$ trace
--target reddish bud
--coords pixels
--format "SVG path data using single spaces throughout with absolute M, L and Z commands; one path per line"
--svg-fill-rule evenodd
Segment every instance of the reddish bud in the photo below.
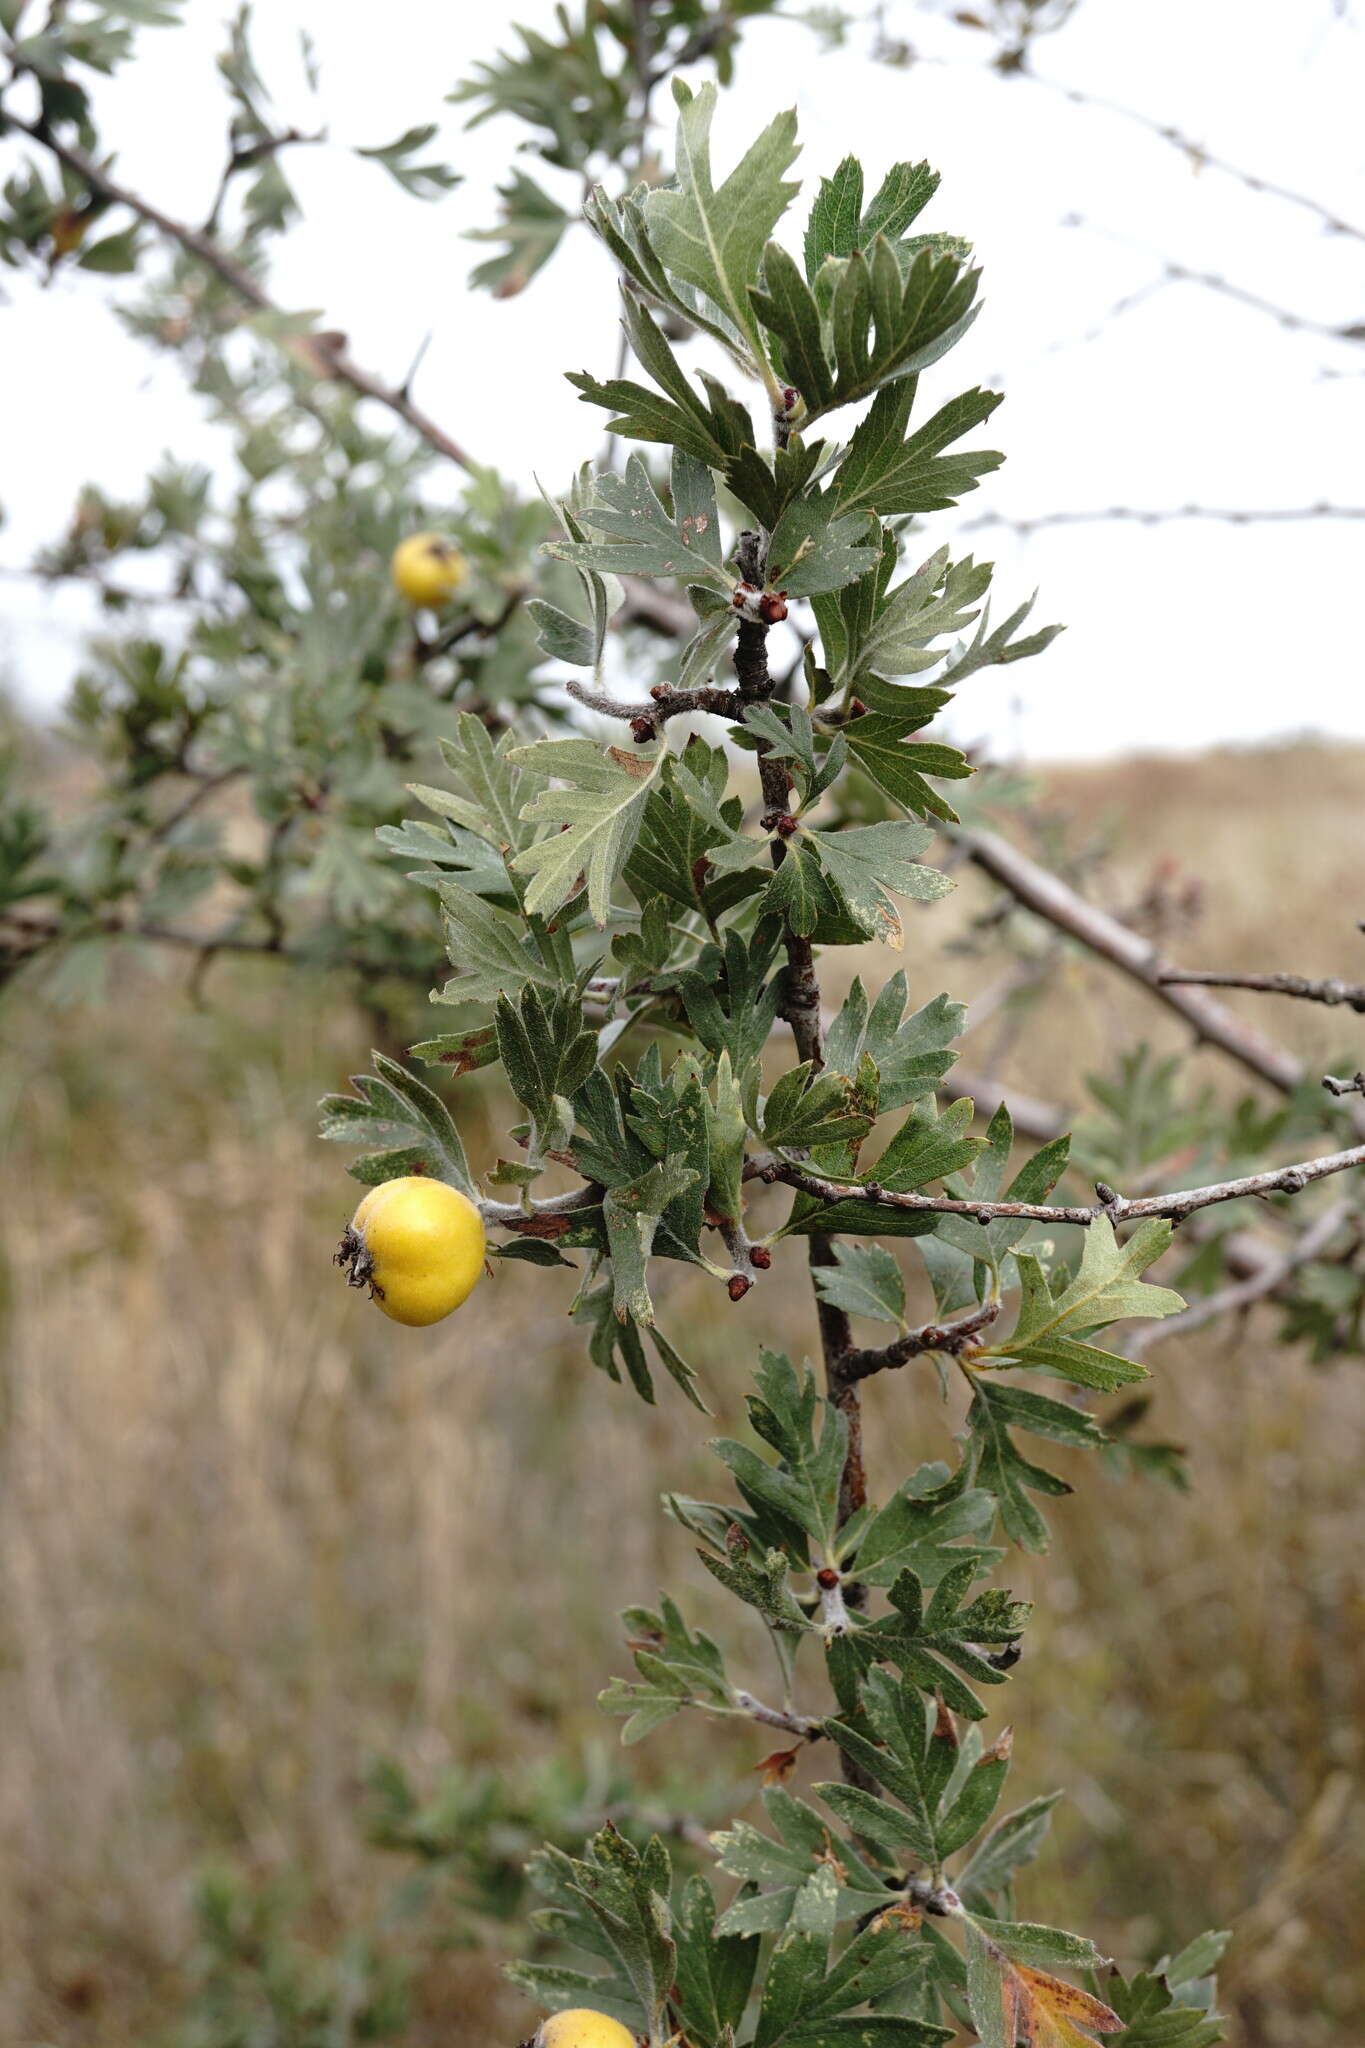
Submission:
M 850 719 L 866 715 L 867 708 L 861 699 L 853 698 L 849 708 Z
M 756 596 L 757 592 L 755 586 L 746 581 L 742 581 L 737 585 L 732 598 L 732 603 L 735 609 L 741 610 L 745 609 L 748 600 Z
M 785 838 L 790 838 L 799 829 L 797 819 L 789 814 L 785 814 L 778 818 L 775 829 L 778 835 Z
M 640 717 L 630 720 L 630 731 L 636 742 L 640 744 L 647 744 L 655 738 L 655 727 L 653 721 L 647 717 Z
M 759 600 L 758 611 L 765 624 L 773 625 L 786 619 L 789 614 L 784 592 L 766 594 Z
M 799 393 L 794 387 L 785 386 L 783 390 L 783 401 L 784 409 L 789 411 L 798 403 Z
M 750 1262 L 755 1268 L 766 1271 L 771 1267 L 772 1259 L 770 1250 L 765 1245 L 755 1245 L 750 1248 Z
M 727 1527 L 725 1537 L 726 1552 L 734 1556 L 742 1556 L 748 1553 L 750 1546 L 748 1538 L 738 1523 L 732 1521 Z
M 661 683 L 652 687 L 649 692 L 650 697 L 656 701 L 661 702 L 673 695 L 671 686 Z
M 754 1282 L 745 1274 L 735 1273 L 731 1277 L 728 1283 L 728 1292 L 730 1300 L 737 1303 L 749 1292 Z
M 840 1585 L 840 1576 L 836 1569 L 825 1567 L 818 1571 L 815 1576 L 817 1586 L 824 1591 L 832 1591 Z

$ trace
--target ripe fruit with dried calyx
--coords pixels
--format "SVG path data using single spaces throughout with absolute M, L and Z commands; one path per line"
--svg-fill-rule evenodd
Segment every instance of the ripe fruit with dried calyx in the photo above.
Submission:
M 485 1229 L 479 1211 L 467 1197 L 446 1183 L 422 1176 L 406 1176 L 377 1185 L 361 1201 L 336 1253 L 336 1262 L 347 1270 L 349 1285 L 367 1288 L 384 1314 L 403 1325 L 423 1327 L 440 1321 L 465 1301 L 484 1271 Z

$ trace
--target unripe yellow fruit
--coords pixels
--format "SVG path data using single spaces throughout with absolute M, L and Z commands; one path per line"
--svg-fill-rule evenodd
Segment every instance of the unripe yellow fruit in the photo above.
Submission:
M 418 1327 L 436 1324 L 464 1302 L 483 1274 L 486 1238 L 482 1217 L 472 1202 L 450 1185 L 424 1176 L 405 1176 L 375 1186 L 360 1202 L 337 1254 L 337 1262 L 348 1269 L 349 1284 L 369 1287 L 373 1298 L 384 1313 L 401 1324 Z
M 390 564 L 394 586 L 408 602 L 417 607 L 439 609 L 465 580 L 467 573 L 466 559 L 451 542 L 437 533 L 425 532 L 406 537 L 395 550 Z
M 568 2009 L 553 2015 L 544 2021 L 535 2038 L 535 2048 L 638 2048 L 637 2037 L 616 2019 L 591 2009 Z

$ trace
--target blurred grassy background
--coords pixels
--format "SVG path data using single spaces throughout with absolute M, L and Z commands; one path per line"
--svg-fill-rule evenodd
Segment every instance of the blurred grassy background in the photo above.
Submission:
M 652 1411 L 591 1370 L 565 1317 L 570 1276 L 511 1266 L 437 1331 L 399 1332 L 343 1287 L 327 1260 L 354 1198 L 339 1155 L 313 1140 L 313 1102 L 363 1061 L 369 1027 L 333 988 L 220 962 L 194 1008 L 177 965 L 126 966 L 97 1012 L 44 1013 L 21 996 L 3 1012 L 4 1339 L 0 1367 L 0 2041 L 24 2048 L 275 2041 L 211 2019 L 194 1883 L 217 1864 L 267 1887 L 308 1955 L 361 1926 L 401 1939 L 394 1893 L 435 1932 L 416 1985 L 411 2043 L 515 2042 L 531 2019 L 496 1971 L 512 1929 L 456 1914 L 437 1858 L 430 1897 L 360 1826 L 370 1761 L 395 1757 L 425 1795 L 448 1769 L 494 1768 L 512 1819 L 466 1827 L 494 1859 L 520 1852 L 518 1812 L 542 1799 L 555 1756 L 583 1759 L 585 1812 L 619 1762 L 593 1696 L 621 1668 L 615 1610 L 667 1587 L 731 1635 L 732 1613 L 656 1506 L 663 1486 L 711 1492 L 703 1421 L 665 1384 Z M 1335 2048 L 1365 2037 L 1365 1966 L 1357 1931 L 1365 1867 L 1353 1794 L 1365 1697 L 1360 1485 L 1365 1368 L 1275 1349 L 1273 1313 L 1158 1348 L 1151 1432 L 1192 1447 L 1189 1495 L 1082 1465 L 1050 1558 L 1009 1572 L 1040 1616 L 1006 1703 L 1019 1732 L 1014 1793 L 1066 1788 L 1052 1847 L 1026 1884 L 1028 1916 L 1081 1926 L 1122 1959 L 1148 1958 L 1212 1924 L 1236 1931 L 1225 1983 L 1243 2048 Z M 1085 832 L 1116 831 L 1107 900 L 1176 905 L 1172 952 L 1193 962 L 1355 974 L 1365 846 L 1365 750 L 1310 746 L 1066 771 L 1046 781 L 1046 802 Z M 1181 1042 L 1137 991 L 1077 958 L 1017 1023 L 1000 1010 L 966 1046 L 963 1066 L 1075 1105 L 1078 1077 L 1139 1040 Z M 759 1336 L 802 1353 L 811 1341 L 794 1249 L 783 1249 L 773 1279 L 738 1308 L 686 1270 L 667 1272 L 661 1318 L 694 1360 L 726 1429 Z M 642 1803 L 716 1823 L 755 1804 L 761 1738 L 677 1722 L 626 1759 Z M 897 1374 L 869 1389 L 874 1492 L 944 1447 L 955 1421 L 925 1375 Z M 999 977 L 1000 959 L 959 949 L 986 885 L 967 876 L 951 910 L 913 921 L 906 958 L 915 990 L 971 995 Z M 1353 1041 L 1340 1013 L 1246 998 L 1246 1007 L 1322 1069 Z M 456 1100 L 475 1155 L 488 1157 L 499 1104 L 473 1079 Z M 1241 1090 L 1204 1054 L 1190 1075 Z

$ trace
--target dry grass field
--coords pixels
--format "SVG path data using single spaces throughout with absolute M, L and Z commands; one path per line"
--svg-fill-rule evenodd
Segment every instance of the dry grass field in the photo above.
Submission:
M 660 1488 L 710 1489 L 702 1420 L 666 1386 L 651 1410 L 591 1370 L 567 1321 L 568 1275 L 512 1266 L 435 1332 L 398 1331 L 342 1286 L 327 1261 L 352 1200 L 341 1157 L 313 1139 L 314 1099 L 363 1062 L 367 1028 L 333 987 L 286 985 L 277 970 L 217 967 L 199 1009 L 183 997 L 183 968 L 125 967 L 97 1011 L 40 1012 L 21 989 L 0 1017 L 4 1210 L 0 1374 L 0 2042 L 7 2048 L 267 2048 L 360 2039 L 363 2032 L 214 2032 L 204 2008 L 194 1886 L 215 1867 L 289 1898 L 297 1940 L 320 1953 L 362 1926 L 401 1947 L 412 1924 L 428 1929 L 408 2043 L 509 2043 L 527 2032 L 527 2009 L 497 1977 L 516 1925 L 458 1910 L 459 1878 L 433 1860 L 431 1896 L 411 1894 L 411 1864 L 368 1840 L 360 1822 L 372 1760 L 398 1758 L 425 1795 L 450 1771 L 495 1770 L 513 1807 L 543 1790 L 556 1753 L 582 1760 L 590 1779 L 620 1768 L 593 1696 L 622 1661 L 614 1613 L 667 1583 L 699 1617 L 717 1610 L 684 1535 L 657 1511 Z M 1040 1602 L 1038 1625 L 1009 1693 L 1021 1792 L 1064 1787 L 1056 1834 L 1025 1895 L 1029 1917 L 1081 1925 L 1120 1958 L 1145 1959 L 1211 1924 L 1235 1930 L 1225 1983 L 1242 2048 L 1344 2048 L 1365 2038 L 1364 1861 L 1356 1803 L 1365 1697 L 1361 1492 L 1365 1361 L 1316 1366 L 1274 1345 L 1274 1314 L 1157 1348 L 1152 1432 L 1192 1447 L 1190 1493 L 1085 1466 L 1045 1565 L 1023 1560 L 1011 1581 Z M 1065 771 L 1046 780 L 1048 808 L 1114 844 L 1095 891 L 1124 907 L 1158 891 L 1185 904 L 1170 948 L 1193 963 L 1358 974 L 1365 958 L 1365 750 L 1303 746 Z M 964 1065 L 1058 1101 L 1140 1039 L 1177 1047 L 1181 1036 L 1131 987 L 1077 957 L 1017 1020 L 998 1009 L 964 1050 Z M 797 1288 L 764 1287 L 742 1305 L 680 1268 L 664 1287 L 661 1320 L 685 1340 L 726 1429 L 758 1334 L 801 1353 L 811 1340 Z M 755 1803 L 756 1739 L 677 1723 L 627 1758 L 642 1805 L 716 1820 Z M 954 1424 L 925 1375 L 894 1374 L 870 1389 L 874 1489 L 943 1447 Z M 922 994 L 987 989 L 1001 963 L 959 948 L 988 891 L 964 876 L 955 911 L 915 920 L 905 961 Z M 1253 1013 L 1322 1068 L 1365 1021 L 1265 999 Z M 471 1079 L 460 1112 L 476 1155 L 488 1157 L 497 1104 Z M 1241 1088 L 1207 1052 L 1191 1061 L 1189 1083 Z

